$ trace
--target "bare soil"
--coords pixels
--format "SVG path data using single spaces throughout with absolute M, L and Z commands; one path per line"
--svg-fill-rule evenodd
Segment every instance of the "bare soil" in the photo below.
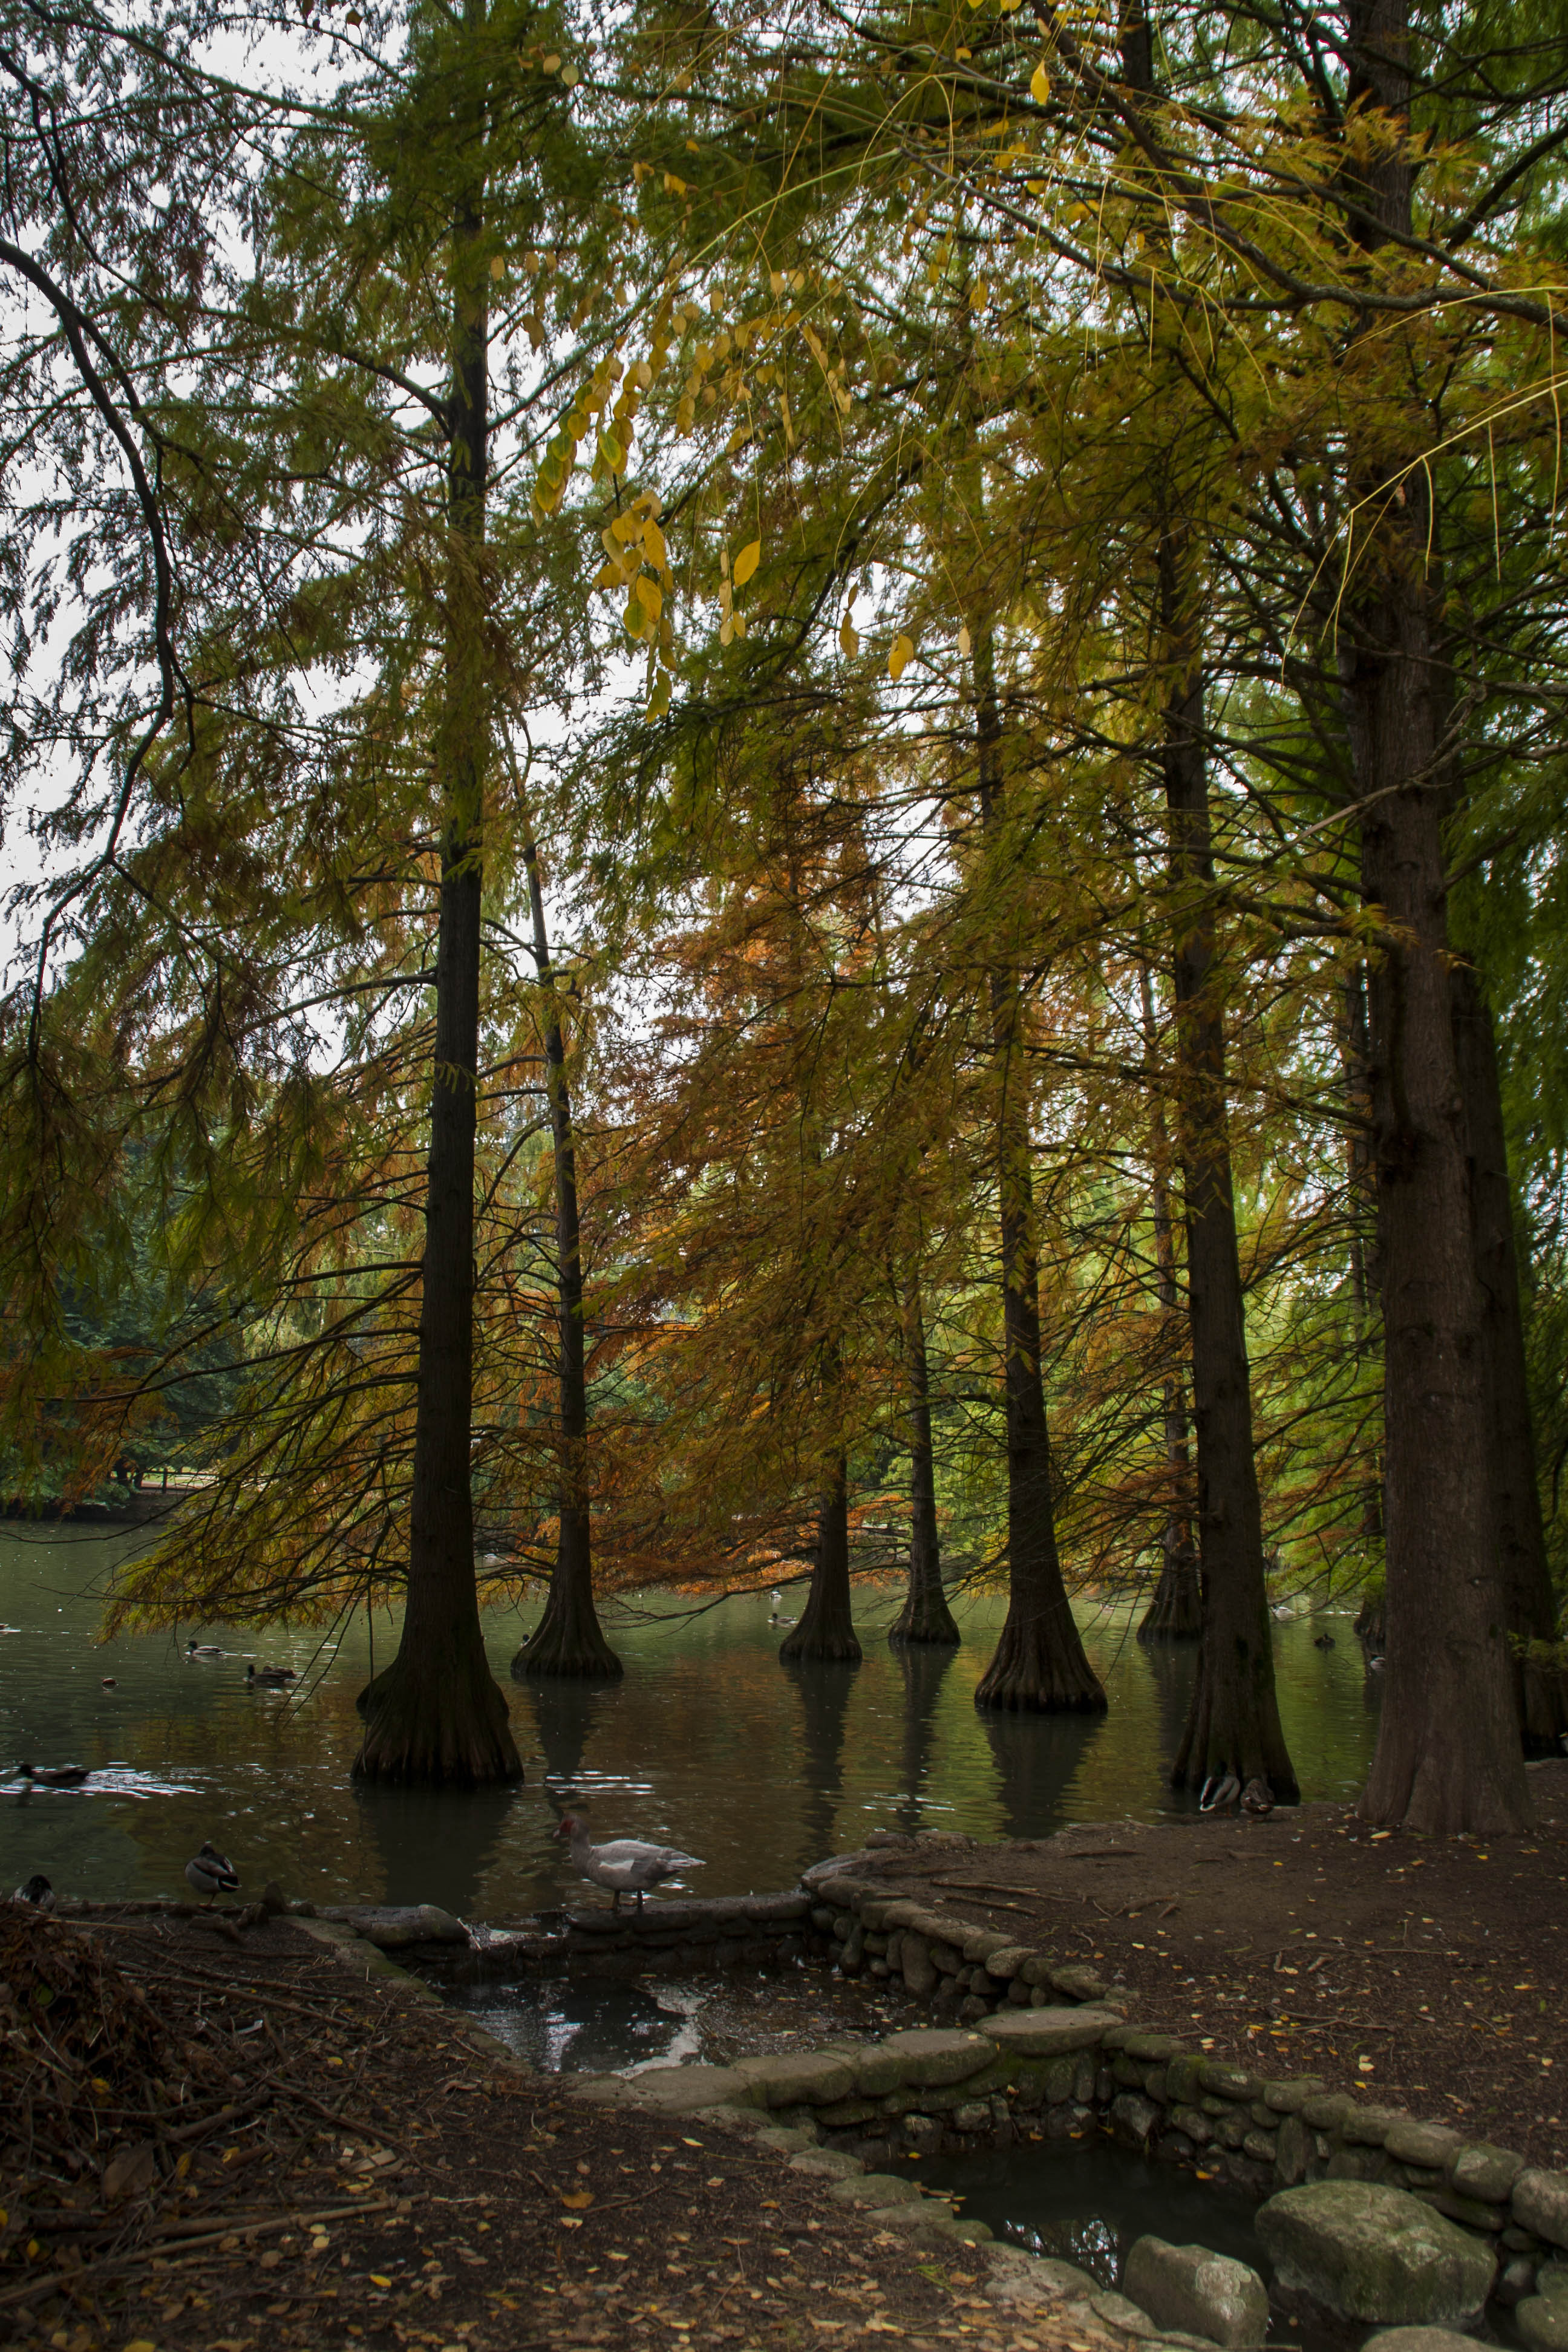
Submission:
M 879 1851 L 873 1872 L 1059 1957 L 1086 1961 L 1138 1993 L 1137 2020 L 1275 2074 L 1311 2074 L 1521 2151 L 1548 2168 L 1568 2166 L 1568 1760 L 1530 1768 L 1540 1827 L 1528 1838 L 1436 1840 L 1406 1832 L 1370 1831 L 1339 1805 L 1279 1809 L 1265 1821 L 1195 1816 L 1159 1826 L 1126 1822 L 1076 1827 L 1042 1841 L 981 1846 L 955 1839 L 900 1841 Z

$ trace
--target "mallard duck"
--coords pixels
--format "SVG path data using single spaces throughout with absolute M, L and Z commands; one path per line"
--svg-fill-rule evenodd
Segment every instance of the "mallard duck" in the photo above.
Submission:
M 228 1654 L 219 1646 L 210 1643 L 200 1643 L 193 1637 L 187 1642 L 186 1657 L 193 1660 L 216 1661 L 224 1659 Z
M 229 1893 L 237 1890 L 240 1881 L 229 1860 L 208 1842 L 204 1843 L 197 1855 L 185 1864 L 184 1874 L 188 1883 L 197 1894 L 205 1895 L 210 1902 L 219 1892 Z
M 51 1788 L 65 1789 L 79 1787 L 89 1779 L 92 1768 L 72 1766 L 37 1768 L 27 1762 L 18 1762 L 15 1769 L 17 1776 L 32 1784 Z
M 1313 1645 L 1321 1650 L 1333 1649 L 1336 1645 L 1335 1637 L 1331 1633 L 1324 1632 L 1314 1637 Z
M 1205 1812 L 1227 1811 L 1234 1809 L 1241 1794 L 1241 1784 L 1237 1775 L 1226 1765 L 1210 1775 L 1200 1794 L 1200 1810 Z
M 1251 1778 L 1241 1792 L 1239 1801 L 1241 1810 L 1255 1819 L 1267 1817 L 1275 1807 L 1270 1785 L 1261 1776 Z
M 697 1858 L 673 1848 L 634 1840 L 621 1840 L 596 1846 L 589 1842 L 587 1822 L 580 1816 L 566 1812 L 552 1833 L 555 1838 L 569 1840 L 573 1864 L 583 1879 L 613 1890 L 613 1908 L 618 1910 L 621 1892 L 636 1892 L 640 1914 L 645 1892 L 688 1868 L 705 1866 Z
M 247 1664 L 245 1679 L 247 1686 L 283 1687 L 296 1679 L 295 1671 L 289 1667 L 267 1664 L 258 1667 L 253 1664 Z
M 30 1905 L 44 1912 L 51 1911 L 55 1907 L 56 1896 L 50 1882 L 39 1872 L 16 1887 L 12 1897 L 13 1901 Z

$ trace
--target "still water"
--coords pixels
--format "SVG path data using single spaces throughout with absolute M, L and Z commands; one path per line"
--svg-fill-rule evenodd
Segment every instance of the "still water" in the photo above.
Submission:
M 189 1632 L 96 1642 L 100 1594 L 110 1569 L 141 1539 L 135 1532 L 0 1528 L 0 1882 L 7 1887 L 41 1870 L 61 1892 L 103 1898 L 184 1893 L 183 1864 L 208 1838 L 232 1856 L 248 1891 L 274 1877 L 289 1894 L 320 1901 L 435 1901 L 466 1916 L 500 1921 L 558 1901 L 574 1886 L 542 1777 L 566 1776 L 587 1800 L 595 1834 L 648 1836 L 704 1858 L 689 1891 L 720 1895 L 786 1886 L 808 1862 L 858 1846 L 875 1827 L 951 1827 L 985 1838 L 1046 1834 L 1065 1822 L 1158 1816 L 1173 1804 L 1162 1776 L 1184 1717 L 1192 1659 L 1142 1651 L 1128 1611 L 1081 1613 L 1085 1640 L 1111 1698 L 1107 1718 L 1058 1721 L 979 1717 L 972 1700 L 1005 1611 L 999 1595 L 960 1604 L 964 1645 L 956 1653 L 891 1653 L 883 1637 L 900 1598 L 889 1587 L 860 1597 L 861 1667 L 782 1668 L 765 1595 L 692 1614 L 672 1595 L 606 1612 L 606 1627 L 627 1669 L 619 1685 L 512 1685 L 506 1668 L 533 1613 L 499 1608 L 486 1617 L 489 1657 L 507 1691 L 527 1782 L 513 1793 L 464 1797 L 358 1791 L 349 1779 L 361 1726 L 353 1704 L 371 1668 L 363 1612 L 331 1642 L 313 1633 L 199 1632 L 231 1654 L 216 1663 L 186 1662 Z M 1375 1722 L 1348 1617 L 1275 1626 L 1281 1714 L 1305 1797 L 1342 1798 L 1362 1783 Z M 86 1790 L 20 1794 L 11 1761 L 92 1766 Z M 249 1657 L 295 1666 L 300 1680 L 286 1693 L 245 1690 Z M 374 1633 L 378 1665 L 394 1654 L 395 1625 L 378 1614 Z M 1337 1646 L 1313 1647 L 1326 1622 Z

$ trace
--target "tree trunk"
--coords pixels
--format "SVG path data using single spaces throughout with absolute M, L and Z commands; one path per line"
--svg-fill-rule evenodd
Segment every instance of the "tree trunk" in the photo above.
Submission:
M 976 1708 L 1039 1713 L 1105 1711 L 1107 1699 L 1084 1650 L 1061 1574 L 1055 1528 L 1051 1454 L 1042 1376 L 1037 1258 L 1034 1230 L 1030 1126 L 1018 990 L 1014 971 L 1007 967 L 992 972 L 990 996 L 998 1099 L 996 1134 L 1004 1329 L 1009 1583 L 1009 1609 L 995 1652 L 974 1694 Z M 1000 728 L 989 635 L 977 632 L 975 656 L 981 811 L 984 828 L 994 836 L 1001 821 Z
M 575 1171 L 574 1139 L 563 1040 L 550 952 L 536 842 L 520 777 L 516 782 L 523 829 L 522 848 L 529 890 L 538 983 L 544 994 L 546 1082 L 552 1124 L 556 1220 L 559 1451 L 557 1550 L 544 1613 L 510 1664 L 513 1678 L 555 1675 L 598 1679 L 618 1679 L 624 1669 L 599 1626 L 594 1598 L 587 1464 L 587 1412 L 581 1237 Z
M 1369 1351 L 1373 1297 L 1380 1283 L 1376 1249 L 1375 1188 L 1370 1143 L 1369 1039 L 1365 971 L 1358 966 L 1345 979 L 1345 1033 L 1342 1052 L 1347 1094 L 1363 1124 L 1349 1128 L 1346 1147 L 1346 1169 L 1350 1217 L 1350 1265 L 1356 1325 L 1356 1360 L 1359 1364 Z M 1361 1532 L 1363 1541 L 1381 1570 L 1384 1538 L 1382 1464 L 1376 1458 L 1362 1486 Z
M 852 1623 L 849 1564 L 847 1461 L 841 1450 L 831 1461 L 829 1484 L 820 1498 L 817 1534 L 808 1599 L 799 1622 L 780 1646 L 780 1660 L 858 1664 L 863 1654 Z
M 481 1633 L 474 1564 L 470 1474 L 474 1263 L 474 1195 L 481 929 L 483 782 L 489 754 L 484 643 L 477 585 L 485 526 L 488 412 L 488 308 L 478 199 L 459 213 L 453 231 L 454 353 L 447 464 L 448 525 L 454 545 L 448 577 L 444 718 L 435 749 L 444 801 L 436 992 L 436 1033 L 421 1301 L 407 1596 L 398 1656 L 361 1696 L 366 1728 L 353 1773 L 367 1781 L 475 1786 L 522 1778 L 505 1700 L 489 1670 Z M 483 0 L 467 0 L 465 21 L 473 31 L 483 26 Z
M 1137 1630 L 1140 1642 L 1186 1642 L 1202 1636 L 1202 1601 L 1197 1549 L 1193 1539 L 1188 1425 L 1180 1360 L 1163 1381 L 1163 1437 L 1171 1498 L 1162 1538 L 1162 1565 L 1153 1597 Z M 1169 1148 L 1157 1066 L 1157 1034 L 1152 989 L 1147 965 L 1140 965 L 1140 981 L 1145 1055 L 1155 1086 L 1152 1123 L 1152 1217 L 1158 1294 L 1162 1311 L 1162 1352 L 1174 1346 L 1180 1307 L 1168 1175 Z
M 1361 559 L 1363 587 L 1340 625 L 1347 722 L 1363 822 L 1363 896 L 1383 911 L 1384 935 L 1370 982 L 1371 1085 L 1384 1335 L 1387 1648 L 1377 1748 L 1360 1809 L 1364 1819 L 1438 1834 L 1521 1831 L 1532 1822 L 1506 1634 L 1509 1612 L 1493 1531 L 1488 1335 L 1472 1228 L 1460 1076 L 1455 1038 L 1443 834 L 1446 686 L 1427 556 L 1430 514 L 1426 475 L 1413 467 L 1394 489 L 1386 449 L 1352 475 L 1359 503 L 1381 518 Z M 1407 0 L 1352 0 L 1350 95 L 1369 121 L 1380 113 L 1388 134 L 1356 190 L 1362 241 L 1370 249 L 1412 226 Z M 1388 398 L 1405 396 L 1401 371 Z
M 957 1645 L 962 1641 L 942 1586 L 936 1509 L 928 1364 L 919 1276 L 911 1273 L 907 1289 L 905 1311 L 906 1360 L 909 1386 L 911 1527 L 909 1587 L 906 1601 L 888 1635 L 889 1643 Z
M 1300 1793 L 1283 1736 L 1275 1688 L 1228 1132 L 1226 1047 L 1213 904 L 1214 877 L 1205 735 L 1205 691 L 1190 565 L 1178 538 L 1167 530 L 1158 558 L 1161 628 L 1173 682 L 1165 711 L 1162 756 L 1169 824 L 1178 1072 L 1177 1118 L 1184 1182 L 1202 1613 L 1199 1658 L 1185 1730 L 1171 1772 L 1172 1785 L 1200 1790 L 1215 1772 L 1266 1780 L 1277 1801 L 1295 1802 Z
M 1525 1756 L 1559 1755 L 1568 1725 L 1568 1675 L 1556 1661 L 1531 1654 L 1527 1644 L 1556 1644 L 1557 1610 L 1544 1539 L 1531 1413 L 1513 1214 L 1493 1022 L 1472 968 L 1457 961 L 1450 973 L 1456 1046 L 1468 1134 L 1472 1223 L 1484 1321 L 1485 1385 L 1489 1409 L 1494 1528 L 1513 1645 L 1510 1663 Z

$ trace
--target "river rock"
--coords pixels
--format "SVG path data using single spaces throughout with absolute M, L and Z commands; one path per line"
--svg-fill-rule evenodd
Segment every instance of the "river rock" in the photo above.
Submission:
M 883 2038 L 876 2054 L 885 2065 L 891 2064 L 897 2079 L 885 2084 L 888 2092 L 900 2087 L 945 2087 L 961 2083 L 990 2063 L 995 2054 L 992 2042 L 984 2034 L 939 2028 L 898 2032 Z M 857 2067 L 871 2071 L 866 2064 L 872 2053 L 856 2053 Z M 873 2087 L 868 2079 L 859 2086 L 868 2094 Z
M 1568 2246 L 1568 2173 L 1549 2171 L 1531 2168 L 1521 2173 L 1513 2183 L 1510 2200 L 1514 2220 L 1524 2228 L 1559 2246 Z
M 434 1905 L 391 1906 L 355 1906 L 318 1907 L 318 1916 L 348 1926 L 383 1950 L 395 1950 L 426 1944 L 467 1944 L 470 1941 L 468 1927 L 451 1914 Z
M 1181 2329 L 1226 2347 L 1262 2345 L 1267 2330 L 1268 2308 L 1268 2291 L 1258 2273 L 1244 2263 L 1196 2244 L 1176 2246 L 1151 2234 L 1137 2239 L 1128 2255 L 1121 2282 L 1126 2294 L 1164 2328 Z
M 1448 2166 L 1448 2181 L 1458 2194 L 1490 2204 L 1508 2203 L 1515 2181 L 1526 2168 L 1523 2158 L 1511 2151 L 1485 2143 L 1462 2146 Z
M 669 2115 L 692 2114 L 707 2108 L 747 2105 L 752 2097 L 751 2085 L 734 2070 L 705 2063 L 651 2066 L 626 2079 L 628 2102 L 639 2108 Z
M 1568 2294 L 1552 2296 L 1538 2294 L 1519 2303 L 1512 2315 L 1520 2335 L 1530 2352 L 1568 2352 Z
M 1362 2352 L 1476 2352 L 1474 2338 L 1440 2327 L 1405 2326 L 1384 2330 L 1370 2336 L 1362 2348 Z
M 1019 2057 L 1042 2058 L 1098 2047 L 1104 2030 L 1121 2021 L 1109 2008 L 1087 2006 L 1069 2008 L 1033 2008 L 1008 2011 L 984 2019 L 981 2029 L 1005 2053 Z
M 1281 2191 L 1260 2207 L 1254 2225 L 1276 2268 L 1282 2290 L 1305 2295 L 1342 2318 L 1394 2326 L 1468 2326 L 1480 2316 L 1496 2268 L 1489 2247 L 1407 2192 L 1372 2183 L 1337 2179 Z
M 771 2108 L 826 2105 L 851 2095 L 857 2088 L 855 2067 L 847 2058 L 837 2053 L 805 2051 L 743 2059 L 731 2071 L 737 2080 L 748 2084 L 759 2103 Z

